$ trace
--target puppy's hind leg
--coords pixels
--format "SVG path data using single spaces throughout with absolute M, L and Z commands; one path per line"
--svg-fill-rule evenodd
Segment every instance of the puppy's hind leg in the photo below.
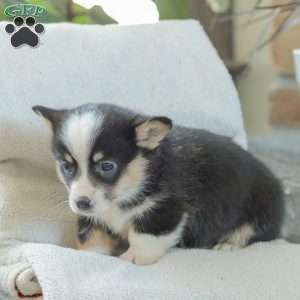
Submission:
M 234 230 L 230 233 L 216 245 L 215 245 L 213 249 L 218 250 L 236 250 L 242 248 L 243 248 L 248 245 L 249 241 L 255 236 L 255 232 L 254 227 L 250 224 L 245 224 L 241 226 Z

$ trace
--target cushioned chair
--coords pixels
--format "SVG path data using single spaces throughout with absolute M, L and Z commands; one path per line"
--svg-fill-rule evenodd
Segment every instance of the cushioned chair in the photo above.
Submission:
M 40 37 L 40 45 L 36 48 L 25 47 L 13 48 L 10 43 L 10 36 L 4 32 L 5 23 L 0 23 L 0 55 L 1 59 L 0 78 L 0 229 L 1 250 L 0 261 L 0 291 L 6 297 L 17 298 L 18 294 L 38 296 L 41 285 L 45 299 L 99 299 L 100 294 L 106 299 L 135 299 L 139 296 L 145 299 L 183 299 L 183 295 L 190 299 L 201 299 L 197 296 L 209 295 L 206 299 L 246 299 L 245 297 L 233 298 L 226 289 L 215 289 L 214 273 L 207 269 L 191 269 L 190 275 L 204 271 L 210 273 L 211 279 L 207 279 L 208 286 L 201 291 L 201 282 L 181 280 L 187 273 L 179 267 L 187 265 L 196 266 L 203 259 L 213 262 L 217 255 L 217 262 L 229 262 L 227 254 L 212 254 L 203 250 L 187 251 L 176 251 L 149 269 L 138 269 L 115 258 L 81 252 L 51 245 L 73 247 L 76 228 L 76 219 L 65 203 L 67 198 L 66 192 L 56 177 L 50 150 L 50 133 L 31 110 L 31 106 L 39 104 L 56 108 L 71 107 L 88 102 L 109 102 L 143 111 L 149 114 L 168 115 L 176 124 L 208 129 L 228 136 L 245 148 L 246 140 L 237 93 L 225 68 L 200 25 L 194 21 L 171 21 L 152 25 L 126 27 L 112 26 L 81 26 L 65 24 L 45 24 L 46 31 Z M 159 269 L 164 267 L 168 270 L 176 270 L 168 275 L 174 283 L 172 289 L 167 283 L 155 290 L 150 283 L 132 284 L 148 276 L 148 272 L 160 273 L 159 282 L 164 283 L 163 274 Z M 291 245 L 271 244 L 267 247 L 258 247 L 257 252 L 260 256 L 277 248 L 286 253 L 295 253 Z M 256 251 L 255 247 L 245 251 L 244 257 L 239 253 L 241 265 Z M 127 288 L 119 290 L 110 287 L 110 281 Z M 131 279 L 131 283 L 121 276 L 123 270 Z M 263 274 L 273 273 L 271 266 Z M 299 259 L 292 262 L 292 266 L 299 265 Z M 245 276 L 246 270 L 240 270 L 240 276 Z M 119 270 L 115 273 L 105 273 L 109 270 Z M 38 281 L 31 279 L 36 275 Z

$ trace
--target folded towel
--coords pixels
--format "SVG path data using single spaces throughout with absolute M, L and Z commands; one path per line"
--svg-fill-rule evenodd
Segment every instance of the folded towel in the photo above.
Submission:
M 149 266 L 136 266 L 113 257 L 104 256 L 99 254 L 86 253 L 50 245 L 29 244 L 24 246 L 22 250 L 27 260 L 32 263 L 33 269 L 42 287 L 45 300 L 97 300 L 101 299 L 118 300 L 138 300 L 142 299 L 173 300 L 278 300 L 300 300 L 300 246 L 287 243 L 283 241 L 275 241 L 273 242 L 255 244 L 245 249 L 234 251 L 194 250 L 175 250 L 163 258 L 156 264 Z

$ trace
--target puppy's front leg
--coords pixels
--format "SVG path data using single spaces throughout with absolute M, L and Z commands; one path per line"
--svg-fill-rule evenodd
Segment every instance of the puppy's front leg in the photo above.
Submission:
M 129 233 L 128 239 L 129 243 L 129 247 L 127 251 L 121 255 L 121 259 L 129 261 L 138 265 L 147 265 L 152 264 L 159 260 L 159 258 L 163 256 L 167 251 L 170 246 L 165 242 L 163 237 L 155 236 L 151 234 L 139 233 L 134 231 L 132 228 Z
M 163 233 L 157 236 L 149 233 L 143 232 L 137 232 L 133 225 L 129 231 L 128 237 L 129 247 L 127 251 L 121 255 L 121 259 L 129 261 L 138 265 L 149 265 L 154 263 L 158 261 L 170 248 L 174 247 L 178 243 L 181 238 L 182 234 L 186 221 L 186 217 L 187 216 L 183 215 L 179 223 L 172 231 Z

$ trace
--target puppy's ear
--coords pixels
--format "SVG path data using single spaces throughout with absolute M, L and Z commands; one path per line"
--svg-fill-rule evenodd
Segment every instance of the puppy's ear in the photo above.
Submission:
M 41 106 L 34 106 L 32 108 L 35 113 L 43 119 L 48 126 L 49 127 L 53 130 L 54 129 L 56 124 L 61 120 L 65 112 L 65 110 L 56 110 Z
M 169 118 L 165 117 L 155 117 L 139 122 L 135 124 L 135 135 L 137 146 L 150 150 L 157 148 L 162 140 L 167 136 L 170 131 L 172 127 L 172 122 Z

